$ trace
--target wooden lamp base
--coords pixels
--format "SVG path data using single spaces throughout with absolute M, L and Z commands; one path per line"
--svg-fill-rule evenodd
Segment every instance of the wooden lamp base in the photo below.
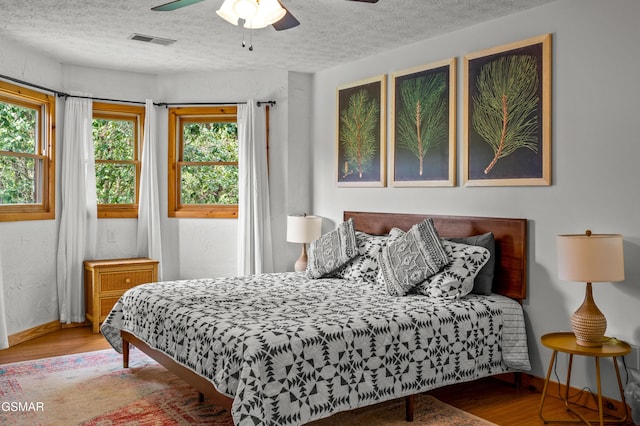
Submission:
M 581 346 L 590 347 L 598 347 L 602 346 L 607 325 L 606 318 L 596 305 L 593 298 L 592 291 L 592 283 L 587 283 L 585 298 L 582 305 L 578 309 L 571 317 L 571 323 L 573 331 L 576 337 L 576 343 Z

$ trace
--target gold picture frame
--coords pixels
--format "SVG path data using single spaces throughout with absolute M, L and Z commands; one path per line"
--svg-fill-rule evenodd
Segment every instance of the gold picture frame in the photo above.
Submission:
M 386 183 L 386 74 L 339 86 L 336 92 L 336 164 L 335 173 L 337 185 L 341 187 L 384 187 Z
M 397 187 L 456 186 L 456 57 L 397 72 L 391 75 L 391 132 L 390 177 L 391 185 Z
M 464 134 L 463 183 L 467 186 L 542 186 L 551 184 L 551 33 L 480 51 L 464 56 L 464 115 L 463 122 Z

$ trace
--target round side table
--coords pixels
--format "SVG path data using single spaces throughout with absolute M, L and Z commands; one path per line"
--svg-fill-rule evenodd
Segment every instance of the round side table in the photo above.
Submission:
M 587 347 L 578 345 L 574 334 L 569 332 L 548 333 L 541 337 L 541 343 L 546 347 L 553 350 L 541 398 L 539 410 L 539 416 L 545 423 L 554 422 L 577 422 L 575 418 L 565 419 L 546 419 L 543 415 L 544 403 L 551 374 L 558 352 L 569 354 L 568 372 L 563 400 L 567 409 L 576 415 L 585 423 L 589 425 L 593 422 L 599 422 L 600 426 L 605 424 L 603 408 L 600 371 L 600 357 L 611 357 L 614 365 L 622 402 L 625 409 L 625 414 L 623 418 L 607 419 L 607 423 L 623 423 L 627 420 L 628 414 L 617 359 L 630 353 L 631 349 L 628 343 L 616 339 L 605 337 L 601 347 Z M 572 408 L 568 399 L 569 393 L 573 355 L 593 357 L 595 361 L 597 380 L 599 420 L 589 420 Z

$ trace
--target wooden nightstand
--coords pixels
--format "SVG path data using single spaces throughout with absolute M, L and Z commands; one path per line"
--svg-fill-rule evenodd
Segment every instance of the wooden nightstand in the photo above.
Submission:
M 127 290 L 140 284 L 153 282 L 157 281 L 158 261 L 146 258 L 131 258 L 129 259 L 92 260 L 84 261 L 84 275 L 86 319 L 93 324 L 93 333 L 99 333 L 99 326 L 109 313 L 116 302 Z
M 577 345 L 575 335 L 569 332 L 550 333 L 541 337 L 541 344 L 553 350 L 541 398 L 539 410 L 539 416 L 545 423 L 554 422 L 578 422 L 576 418 L 566 419 L 545 419 L 542 412 L 551 374 L 558 351 L 569 354 L 568 372 L 563 400 L 567 409 L 574 414 L 583 422 L 589 425 L 593 422 L 599 422 L 600 426 L 605 424 L 604 416 L 600 372 L 600 357 L 611 357 L 615 368 L 622 404 L 625 409 L 624 417 L 617 419 L 607 419 L 606 423 L 624 423 L 628 417 L 628 413 L 618 365 L 617 358 L 627 355 L 631 350 L 630 346 L 625 342 L 612 338 L 606 337 L 601 347 L 587 347 Z M 589 420 L 570 407 L 569 392 L 573 355 L 594 357 L 595 361 L 597 379 L 598 401 L 599 418 Z

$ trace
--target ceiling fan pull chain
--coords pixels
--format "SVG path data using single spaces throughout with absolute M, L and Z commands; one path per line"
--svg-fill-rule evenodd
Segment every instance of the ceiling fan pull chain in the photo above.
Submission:
M 238 26 L 240 27 L 242 35 L 242 46 L 243 48 L 246 47 L 245 37 L 244 24 L 244 20 L 241 20 Z

